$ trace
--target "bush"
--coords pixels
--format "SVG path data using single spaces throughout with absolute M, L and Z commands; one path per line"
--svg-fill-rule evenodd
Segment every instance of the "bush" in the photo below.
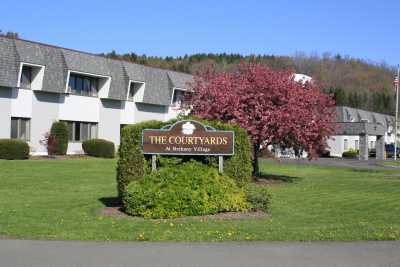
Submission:
M 252 210 L 261 210 L 265 212 L 267 212 L 268 211 L 271 199 L 271 196 L 268 191 L 266 186 L 262 186 L 254 184 L 249 184 L 245 187 L 246 191 L 246 198 L 251 207 Z
M 141 150 L 141 139 L 142 129 L 150 128 L 151 129 L 156 129 L 161 128 L 164 124 L 158 121 L 149 121 L 131 125 L 126 126 L 122 129 L 121 136 L 121 140 L 119 148 L 119 157 L 117 165 L 117 186 L 118 196 L 122 197 L 125 191 L 126 186 L 131 182 L 142 178 L 145 173 L 145 169 L 146 161 L 144 156 Z
M 29 145 L 24 141 L 16 139 L 0 139 L 0 159 L 6 159 L 10 160 L 19 159 L 27 159 L 29 156 Z
M 53 151 L 52 151 L 54 155 L 66 155 L 66 154 L 68 147 L 68 129 L 67 125 L 63 122 L 54 122 L 52 125 L 50 132 L 50 136 L 55 137 L 56 142 L 54 144 Z
M 83 149 L 86 154 L 92 156 L 96 157 L 109 158 L 114 158 L 115 156 L 115 146 L 113 142 L 107 140 L 101 139 L 90 139 L 92 140 L 83 141 L 82 146 Z
M 233 178 L 239 186 L 244 186 L 250 182 L 252 174 L 253 169 L 252 164 L 251 143 L 247 131 L 240 127 L 235 125 L 223 123 L 218 121 L 210 121 L 200 120 L 203 124 L 211 126 L 219 130 L 229 130 L 234 131 L 235 135 L 235 154 L 230 157 L 224 157 L 224 173 Z M 212 158 L 216 161 L 215 157 Z
M 145 173 L 147 167 L 146 159 L 141 150 L 141 135 L 143 129 L 159 129 L 168 124 L 173 124 L 177 120 L 172 120 L 167 122 L 153 121 L 149 121 L 131 125 L 124 127 L 121 133 L 121 143 L 119 149 L 119 159 L 117 167 L 117 184 L 119 197 L 122 197 L 126 186 L 132 181 L 141 179 Z M 235 155 L 228 157 L 224 157 L 224 173 L 233 178 L 239 186 L 243 186 L 249 182 L 252 174 L 251 145 L 249 138 L 246 131 L 240 127 L 219 122 L 203 120 L 191 117 L 186 119 L 192 119 L 197 120 L 206 125 L 209 125 L 219 130 L 233 130 L 235 133 Z M 217 167 L 217 158 L 200 156 L 195 157 L 191 156 L 186 156 L 185 160 L 195 159 L 211 165 Z M 163 157 L 158 157 L 160 161 L 163 158 L 171 158 L 168 156 Z
M 359 154 L 359 151 L 354 149 L 349 149 L 349 150 L 342 153 L 342 157 L 345 158 L 357 158 Z
M 233 179 L 223 174 L 219 174 L 217 169 L 193 160 L 191 161 L 166 167 L 154 172 L 144 175 L 143 179 L 133 182 L 128 185 L 125 193 L 123 199 L 125 210 L 128 214 L 150 218 L 171 218 L 183 216 L 192 216 L 212 214 L 227 211 L 240 211 L 247 210 L 249 206 L 246 201 L 244 190 L 236 185 Z

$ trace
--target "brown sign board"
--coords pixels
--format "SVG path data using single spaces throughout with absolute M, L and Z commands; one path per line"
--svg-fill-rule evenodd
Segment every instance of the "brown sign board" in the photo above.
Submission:
M 142 133 L 142 149 L 144 154 L 177 155 L 213 155 L 217 156 L 232 155 L 234 154 L 234 131 L 220 131 L 193 120 L 182 120 L 184 121 L 179 121 L 172 125 L 168 125 L 161 129 L 144 129 Z

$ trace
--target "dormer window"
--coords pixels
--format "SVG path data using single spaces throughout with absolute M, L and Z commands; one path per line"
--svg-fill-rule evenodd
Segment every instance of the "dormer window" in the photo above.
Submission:
M 98 78 L 94 77 L 75 74 L 71 73 L 69 79 L 69 92 L 72 94 L 97 97 L 98 95 L 98 82 L 99 84 Z
M 192 92 L 184 89 L 181 89 L 175 88 L 173 92 L 173 95 L 171 105 L 175 107 L 180 107 L 184 104 L 190 103 L 190 102 L 192 96 Z
M 44 72 L 45 67 L 41 65 L 37 65 L 29 63 L 21 63 L 18 83 L 18 87 L 23 89 L 40 90 L 42 89 L 43 80 Z
M 127 98 L 128 101 L 138 102 L 142 102 L 145 88 L 145 82 L 139 81 L 129 81 L 128 91 Z
M 354 118 L 352 117 L 350 112 L 348 111 L 350 110 L 346 110 L 346 115 L 348 123 L 349 122 L 354 122 Z
M 131 101 L 140 102 L 140 96 L 138 95 L 143 95 L 143 92 L 145 83 L 143 82 L 135 81 L 131 81 L 130 83 L 128 95 L 128 100 Z
M 26 66 L 26 65 L 22 67 L 21 77 L 20 82 L 20 87 L 26 89 L 31 89 L 32 79 L 32 73 L 33 71 L 31 66 Z

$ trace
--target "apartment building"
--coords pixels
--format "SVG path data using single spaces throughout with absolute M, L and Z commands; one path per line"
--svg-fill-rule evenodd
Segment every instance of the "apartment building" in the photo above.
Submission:
M 85 140 L 95 138 L 101 138 L 113 141 L 117 146 L 120 141 L 120 130 L 125 125 L 147 120 L 168 120 L 177 116 L 181 111 L 181 103 L 186 92 L 190 90 L 190 84 L 194 78 L 190 75 L 156 68 L 148 67 L 124 61 L 116 60 L 88 53 L 25 40 L 8 38 L 0 35 L 0 138 L 18 138 L 27 141 L 31 148 L 31 155 L 44 155 L 48 152 L 41 142 L 54 121 L 65 121 L 69 129 L 69 141 L 68 154 L 77 154 L 82 153 L 81 143 Z

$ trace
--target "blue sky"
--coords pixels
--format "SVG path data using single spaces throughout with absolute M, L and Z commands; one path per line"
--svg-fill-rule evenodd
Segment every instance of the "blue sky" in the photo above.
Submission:
M 317 53 L 329 52 L 367 59 L 380 63 L 384 61 L 392 65 L 400 64 L 400 1 L 392 0 L 379 1 L 365 0 L 332 1 L 314 0 L 293 1 L 285 0 L 255 0 L 239 1 L 211 0 L 122 1 L 117 0 L 97 1 L 56 0 L 50 1 L 33 0 L 28 1 L 2 0 L 1 5 L 0 30 L 18 32 L 23 38 L 95 53 L 108 52 L 114 49 L 120 53 L 130 52 L 158 56 L 175 56 L 203 52 L 220 52 L 249 54 L 253 53 L 281 55 L 292 55 L 296 52 Z

